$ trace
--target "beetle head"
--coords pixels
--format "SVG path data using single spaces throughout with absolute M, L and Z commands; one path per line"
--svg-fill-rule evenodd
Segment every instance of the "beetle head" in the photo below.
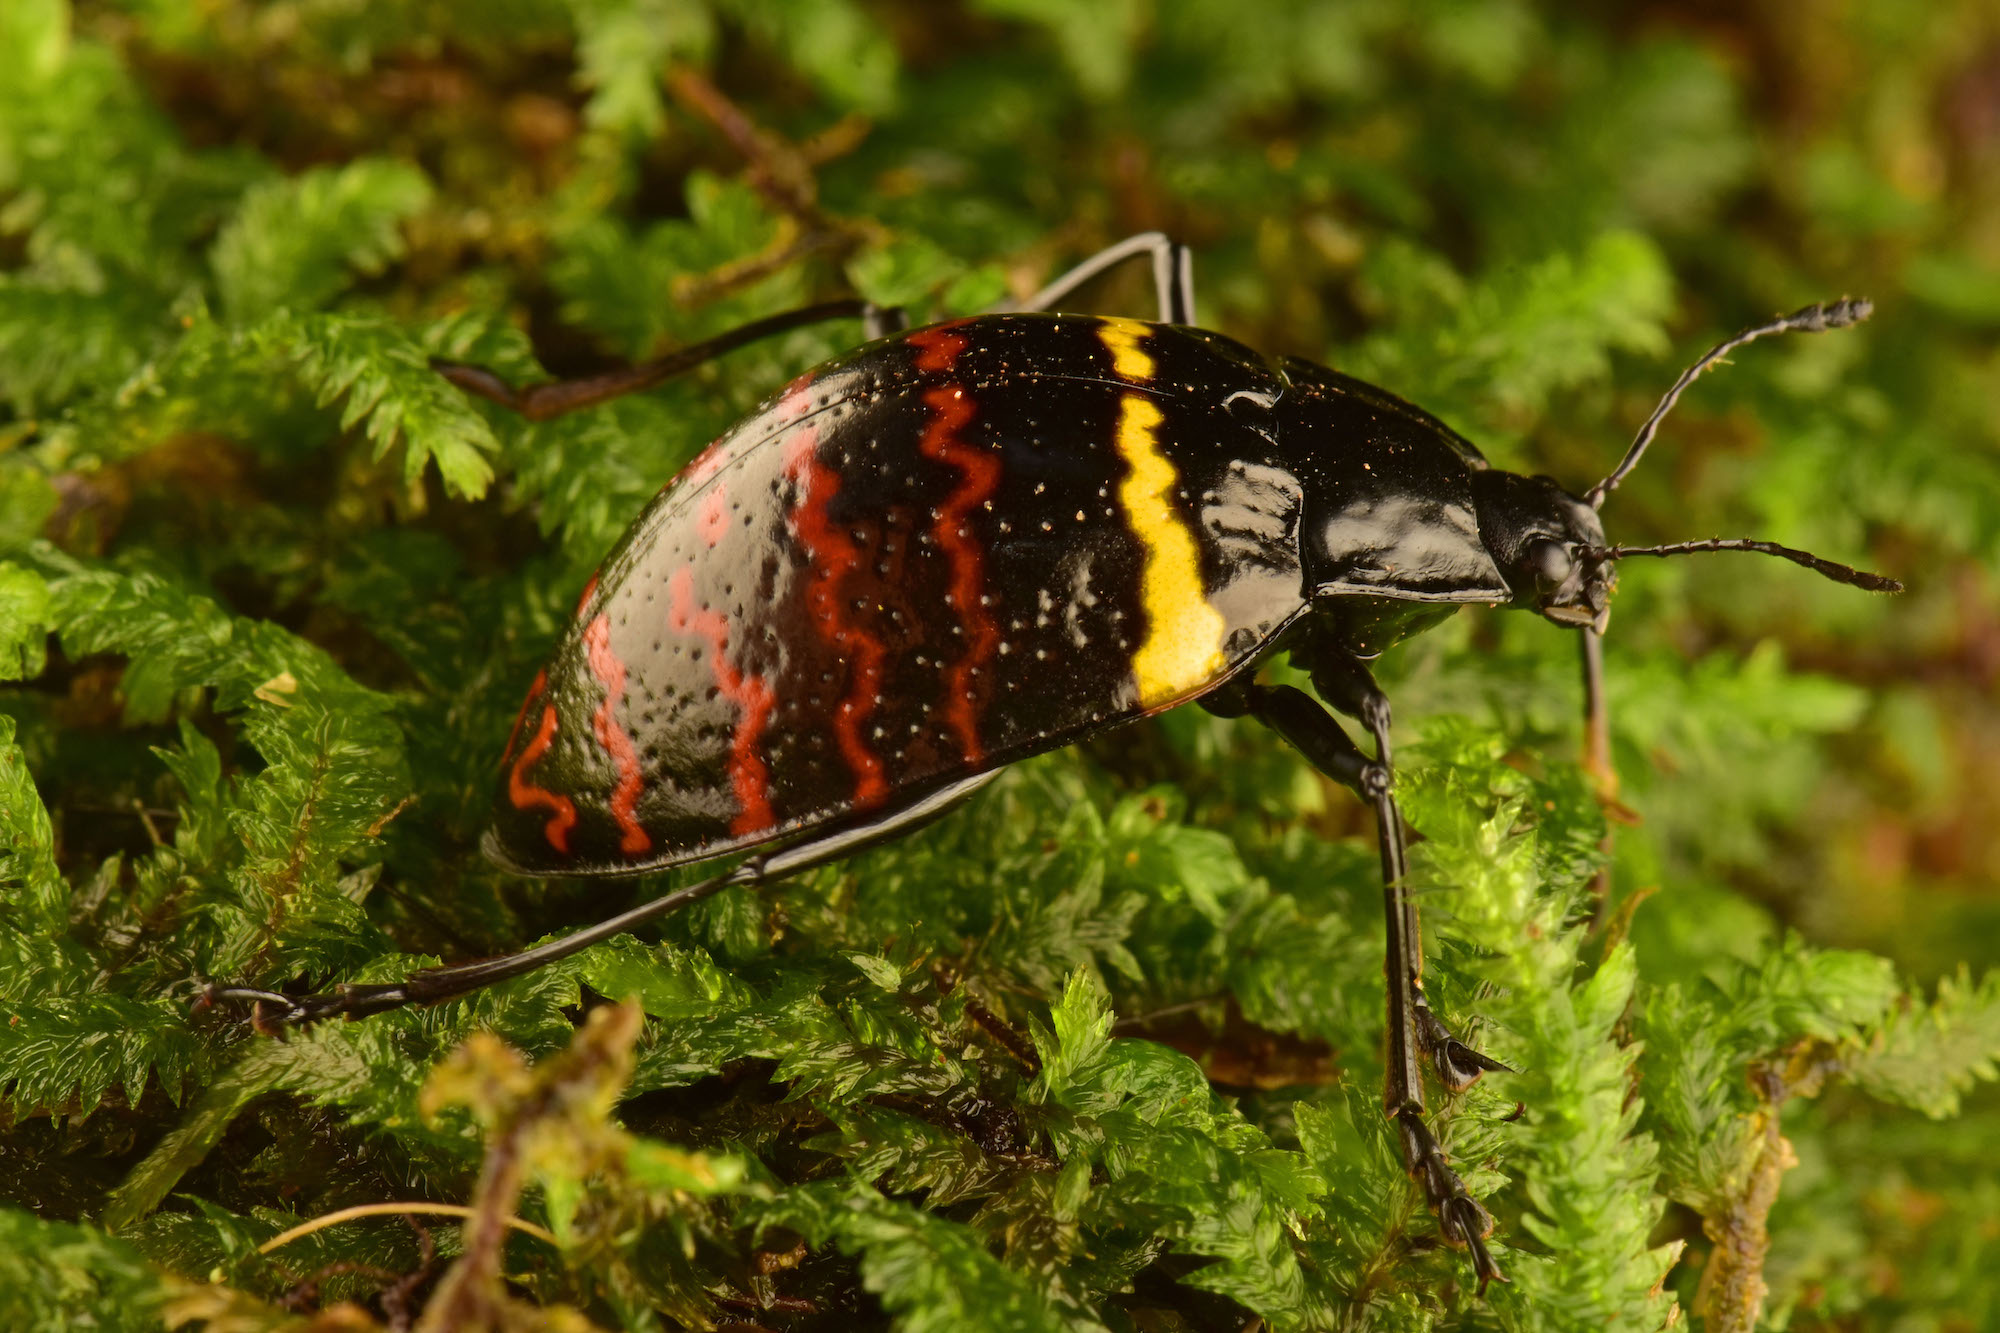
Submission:
M 1546 476 L 1528 476 L 1486 469 L 1471 474 L 1481 537 L 1519 605 L 1532 608 L 1554 623 L 1568 627 L 1592 627 L 1602 633 L 1608 620 L 1609 596 L 1615 584 L 1615 567 L 1607 555 L 1603 529 L 1596 510 Z

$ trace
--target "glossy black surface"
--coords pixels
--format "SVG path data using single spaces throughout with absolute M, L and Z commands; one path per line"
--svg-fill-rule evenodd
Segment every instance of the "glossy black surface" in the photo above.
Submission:
M 1059 315 L 985 316 L 883 338 L 802 378 L 725 436 L 661 492 L 608 557 L 515 729 L 489 849 L 505 865 L 545 873 L 619 873 L 678 863 L 863 816 L 1104 728 L 1200 695 L 1256 661 L 1317 604 L 1321 641 L 1366 657 L 1466 601 L 1507 602 L 1517 593 L 1482 537 L 1478 451 L 1427 414 L 1378 389 L 1302 361 L 1273 362 L 1222 336 L 1184 327 Z M 1575 516 L 1508 513 L 1507 532 L 1566 525 Z

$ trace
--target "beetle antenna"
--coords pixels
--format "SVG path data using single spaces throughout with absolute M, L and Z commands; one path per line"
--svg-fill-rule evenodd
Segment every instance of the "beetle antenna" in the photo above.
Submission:
M 1790 332 L 1820 332 L 1852 325 L 1868 318 L 1874 309 L 1867 299 L 1842 298 L 1837 301 L 1812 305 L 1770 322 L 1749 328 L 1714 347 L 1680 375 L 1642 426 L 1631 446 L 1615 470 L 1588 490 L 1583 498 L 1595 509 L 1600 509 L 1607 495 L 1632 471 L 1656 435 L 1658 426 L 1692 382 L 1736 348 L 1770 334 Z
M 1713 539 L 1650 547 L 1617 546 L 1590 548 L 1585 554 L 1597 559 L 1617 560 L 1630 556 L 1667 557 L 1700 552 L 1744 550 L 1780 557 L 1810 569 L 1833 581 L 1873 591 L 1895 593 L 1903 591 L 1903 584 L 1888 577 L 1823 559 L 1811 553 L 1770 542 L 1747 539 Z

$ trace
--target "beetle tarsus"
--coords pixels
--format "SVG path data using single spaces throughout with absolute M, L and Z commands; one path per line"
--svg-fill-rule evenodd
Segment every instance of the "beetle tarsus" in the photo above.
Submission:
M 1482 1293 L 1491 1281 L 1505 1279 L 1484 1241 L 1494 1228 L 1492 1216 L 1469 1193 L 1424 1120 L 1425 1103 L 1417 1055 L 1428 1053 L 1441 1082 L 1453 1092 L 1461 1091 L 1487 1071 L 1508 1068 L 1457 1039 L 1430 1010 L 1421 985 L 1423 959 L 1418 910 L 1409 892 L 1402 820 L 1394 796 L 1385 790 L 1374 799 L 1384 888 L 1385 936 L 1389 1023 L 1384 1102 L 1398 1122 L 1406 1167 L 1421 1181 L 1445 1242 L 1470 1251 Z M 1313 682 L 1337 707 L 1362 720 L 1374 737 L 1377 765 L 1393 772 L 1390 735 L 1391 707 L 1363 661 L 1330 651 L 1313 664 Z
M 1508 1281 L 1485 1242 L 1496 1226 L 1491 1215 L 1469 1192 L 1424 1120 L 1422 1105 L 1405 1104 L 1396 1115 L 1407 1172 L 1424 1186 L 1427 1201 L 1439 1221 L 1440 1236 L 1447 1244 L 1470 1251 L 1482 1295 L 1490 1281 Z
M 1416 997 L 1415 1012 L 1419 1045 L 1430 1060 L 1441 1083 L 1453 1094 L 1463 1092 L 1474 1084 L 1487 1072 L 1516 1072 L 1512 1067 L 1477 1050 L 1457 1037 L 1432 1011 L 1419 990 Z
M 299 996 L 249 987 L 206 986 L 196 1002 L 197 1011 L 221 1004 L 250 1004 L 249 1025 L 262 1036 L 281 1036 L 286 1029 L 308 1026 L 335 1017 L 358 1019 L 392 1009 L 422 997 L 412 994 L 410 982 L 388 984 L 356 985 L 343 984 L 328 991 Z

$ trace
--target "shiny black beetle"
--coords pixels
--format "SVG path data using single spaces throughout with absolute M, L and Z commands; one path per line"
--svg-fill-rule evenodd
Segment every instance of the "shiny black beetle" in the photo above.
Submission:
M 1193 324 L 1187 251 L 1156 233 L 1107 249 L 1015 309 L 906 331 L 899 313 L 847 300 L 780 315 L 631 371 L 518 391 L 478 367 L 440 365 L 462 387 L 539 419 L 648 386 L 745 342 L 820 319 L 862 316 L 874 340 L 799 379 L 698 457 L 641 515 L 584 591 L 575 620 L 529 692 L 506 748 L 490 856 L 523 873 L 622 875 L 758 848 L 734 869 L 561 940 L 511 956 L 300 998 L 234 987 L 210 995 L 257 1002 L 259 1023 L 308 1021 L 448 997 L 534 968 L 730 885 L 758 885 L 908 830 L 957 803 L 1011 762 L 1183 702 L 1262 720 L 1376 811 L 1387 913 L 1388 1046 L 1386 1106 L 1448 1242 L 1470 1248 L 1481 1283 L 1502 1277 L 1484 1242 L 1493 1222 L 1450 1166 L 1426 1122 L 1419 1053 L 1453 1091 L 1502 1066 L 1457 1039 L 1425 1003 L 1416 907 L 1405 890 L 1403 827 L 1392 792 L 1389 706 L 1367 666 L 1383 649 L 1472 602 L 1517 604 L 1584 634 L 1590 732 L 1601 764 L 1604 727 L 1598 648 L 1619 558 L 1733 548 L 1779 555 L 1863 588 L 1895 589 L 1894 582 L 1764 542 L 1718 540 L 1649 549 L 1609 546 L 1597 514 L 1687 383 L 1733 347 L 1772 332 L 1837 328 L 1869 314 L 1863 301 L 1816 306 L 1737 335 L 1682 374 L 1614 472 L 1578 497 L 1549 479 L 1498 471 L 1443 422 L 1385 391 L 1303 360 L 1271 359 Z M 1041 313 L 1109 266 L 1142 254 L 1156 267 L 1158 322 Z M 1282 650 L 1307 669 L 1320 697 L 1256 680 L 1257 663 Z M 1327 708 L 1360 720 L 1374 743 L 1369 756 Z

